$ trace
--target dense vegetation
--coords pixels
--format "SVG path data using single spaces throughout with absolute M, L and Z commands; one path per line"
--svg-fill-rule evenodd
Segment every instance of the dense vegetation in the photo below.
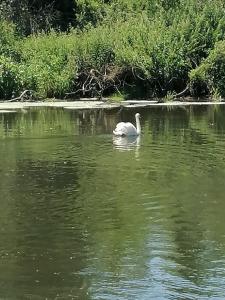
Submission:
M 155 96 L 166 97 L 173 95 L 178 96 L 184 90 L 193 96 L 210 95 L 217 98 L 225 96 L 225 4 L 223 0 L 117 0 L 108 1 L 98 0 L 76 0 L 52 1 L 34 0 L 31 5 L 29 0 L 6 0 L 0 3 L 0 99 L 7 99 L 18 97 L 23 91 L 28 90 L 36 97 L 63 97 L 97 96 L 119 94 L 125 97 L 151 97 Z

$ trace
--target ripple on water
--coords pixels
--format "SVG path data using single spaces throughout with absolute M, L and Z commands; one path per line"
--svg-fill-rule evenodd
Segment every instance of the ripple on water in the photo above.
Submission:
M 87 112 L 83 113 L 56 111 L 52 114 L 47 111 L 36 111 L 26 115 L 8 118 L 6 122 L 0 121 L 2 145 L 0 149 L 1 193 L 1 213 L 0 217 L 1 239 L 0 247 L 1 275 L 1 296 L 6 299 L 23 298 L 25 294 L 43 298 L 116 299 L 224 299 L 225 258 L 224 253 L 225 240 L 224 201 L 224 145 L 223 120 L 219 121 L 220 130 L 208 126 L 208 112 L 199 112 L 200 118 L 191 112 L 161 111 L 152 109 L 144 111 L 142 120 L 143 132 L 139 140 L 115 139 L 110 132 L 119 116 L 102 112 Z M 123 118 L 129 120 L 133 119 L 133 113 L 124 112 Z M 22 136 L 18 128 L 23 128 Z M 212 112 L 216 117 L 219 112 Z

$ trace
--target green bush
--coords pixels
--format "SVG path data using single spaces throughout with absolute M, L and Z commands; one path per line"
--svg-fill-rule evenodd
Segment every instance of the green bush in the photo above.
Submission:
M 0 98 L 11 98 L 12 95 L 17 95 L 21 88 L 21 82 L 18 74 L 19 66 L 10 58 L 3 55 L 0 55 Z
M 1 97 L 10 97 L 21 92 L 25 89 L 33 90 L 43 97 L 62 97 L 69 92 L 84 91 L 84 85 L 98 94 L 118 92 L 118 89 L 129 97 L 135 96 L 146 97 L 157 95 L 162 96 L 179 92 L 191 81 L 191 85 L 196 94 L 200 94 L 209 90 L 219 92 L 223 95 L 223 70 L 219 68 L 218 56 L 222 53 L 225 36 L 224 0 L 181 0 L 177 1 L 165 0 L 115 0 L 111 1 L 103 0 L 76 0 L 76 18 L 79 29 L 66 33 L 52 31 L 24 37 L 19 41 L 13 25 L 5 21 L 0 21 L 1 86 Z
M 78 39 L 78 44 L 76 49 L 76 53 L 79 64 L 79 69 L 86 68 L 94 68 L 101 72 L 107 64 L 115 64 L 121 79 L 121 68 L 122 70 L 122 79 L 133 85 L 141 84 L 148 91 L 153 91 L 147 94 L 157 94 L 164 95 L 168 92 L 178 92 L 185 87 L 189 79 L 189 72 L 201 63 L 206 58 L 216 42 L 224 37 L 225 30 L 223 13 L 224 5 L 223 1 L 218 0 L 213 2 L 208 0 L 204 2 L 194 0 L 173 2 L 152 0 L 153 1 L 120 1 L 112 2 L 111 9 L 108 6 L 108 14 L 102 24 L 94 28 L 90 28 L 82 33 Z
M 32 90 L 36 92 L 39 97 L 63 97 L 65 93 L 73 90 L 74 82 L 74 78 L 76 77 L 77 69 L 75 58 L 73 54 L 74 45 L 76 42 L 76 35 L 72 34 L 59 34 L 55 32 L 47 34 L 34 35 L 27 38 L 24 38 L 19 41 L 13 40 L 11 44 L 9 38 L 3 40 L 3 34 L 1 37 L 2 41 L 2 53 L 6 53 L 0 56 L 0 98 L 10 98 L 13 96 L 17 96 L 25 90 Z M 7 37 L 11 37 L 8 33 Z M 10 55 L 13 50 L 13 55 Z M 11 46 L 13 43 L 13 48 Z
M 15 31 L 15 27 L 13 24 L 6 21 L 0 19 L 0 55 L 3 54 L 10 56 L 11 56 L 14 54 L 14 50 L 17 39 L 17 36 Z
M 15 26 L 11 23 L 7 21 L 0 20 L 0 99 L 5 98 L 11 98 L 11 96 L 15 95 L 19 92 L 21 85 L 20 79 L 18 74 L 19 66 L 15 60 L 17 56 L 16 46 L 17 40 L 18 42 L 18 37 L 15 31 Z
M 212 96 L 215 94 L 225 97 L 225 84 L 224 86 L 225 78 L 225 41 L 221 41 L 216 43 L 215 47 L 210 53 L 208 57 L 204 60 L 200 66 L 195 69 L 191 71 L 190 76 L 191 84 L 193 89 L 200 86 L 202 88 L 201 93 L 205 86 Z
M 52 32 L 48 34 L 42 34 L 31 36 L 22 41 L 18 46 L 20 53 L 20 63 L 21 67 L 19 71 L 22 85 L 26 89 L 30 89 L 36 91 L 40 97 L 61 97 L 63 96 L 72 89 L 77 69 L 74 58 L 73 51 L 75 40 L 74 35 L 59 34 L 55 32 Z

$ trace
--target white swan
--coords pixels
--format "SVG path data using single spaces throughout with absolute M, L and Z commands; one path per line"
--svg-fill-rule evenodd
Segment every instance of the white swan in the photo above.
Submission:
M 136 128 L 132 123 L 128 122 L 121 122 L 117 124 L 115 130 L 113 130 L 114 135 L 119 136 L 135 136 L 140 135 L 141 131 L 140 120 L 140 114 L 138 113 L 135 114 L 136 124 Z

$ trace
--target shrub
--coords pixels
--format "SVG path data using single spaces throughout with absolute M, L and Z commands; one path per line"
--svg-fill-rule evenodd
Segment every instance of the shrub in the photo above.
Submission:
M 215 42 L 224 37 L 225 25 L 223 14 L 224 2 L 219 0 L 214 2 L 210 1 L 205 2 L 193 0 L 186 1 L 182 0 L 177 2 L 152 0 L 147 2 L 142 0 L 134 1 L 117 1 L 112 3 L 108 8 L 108 13 L 103 23 L 95 28 L 90 28 L 82 33 L 78 39 L 78 45 L 76 53 L 80 70 L 87 68 L 91 69 L 93 68 L 100 72 L 104 70 L 106 65 L 111 64 L 118 66 L 119 76 L 123 82 L 133 85 L 141 85 L 146 91 L 148 95 L 158 94 L 164 96 L 168 92 L 180 91 L 185 87 L 189 79 L 188 75 L 191 69 L 196 68 L 208 54 L 214 46 Z
M 19 92 L 21 87 L 21 82 L 18 73 L 19 68 L 17 64 L 10 58 L 3 55 L 0 55 L 0 98 L 9 98 L 13 95 L 15 95 Z
M 18 46 L 20 48 L 21 58 L 21 64 L 20 75 L 22 82 L 22 86 L 26 89 L 34 90 L 42 97 L 62 97 L 64 94 L 72 89 L 77 68 L 72 54 L 74 46 L 74 35 L 59 34 L 53 31 L 51 33 L 35 35 L 29 37 L 22 41 Z
M 190 78 L 192 87 L 194 90 L 196 86 L 202 86 L 202 91 L 204 87 L 207 87 L 211 95 L 218 94 L 223 97 L 225 97 L 225 84 L 224 86 L 225 78 L 225 41 L 220 41 L 215 44 L 215 48 L 211 51 L 208 57 L 202 62 L 200 66 L 190 72 Z
M 0 19 L 0 55 L 3 54 L 10 56 L 12 56 L 14 53 L 15 44 L 17 40 L 17 36 L 15 30 L 15 26 L 11 23 Z
M 224 0 L 181 0 L 177 1 L 173 0 L 76 0 L 75 2 L 79 31 L 72 31 L 68 34 L 52 31 L 29 36 L 18 41 L 14 26 L 6 21 L 0 21 L 0 55 L 2 55 L 2 77 L 6 83 L 6 70 L 10 70 L 8 84 L 4 87 L 10 89 L 6 92 L 1 91 L 1 95 L 9 95 L 24 89 L 33 89 L 42 97 L 63 97 L 66 93 L 80 91 L 82 95 L 87 91 L 87 96 L 120 91 L 128 96 L 163 96 L 180 92 L 190 81 L 195 93 L 205 93 L 209 90 L 223 93 L 222 81 L 224 71 L 219 69 L 218 57 L 224 47 L 217 42 L 225 40 Z M 212 73 L 215 68 L 218 72 Z

